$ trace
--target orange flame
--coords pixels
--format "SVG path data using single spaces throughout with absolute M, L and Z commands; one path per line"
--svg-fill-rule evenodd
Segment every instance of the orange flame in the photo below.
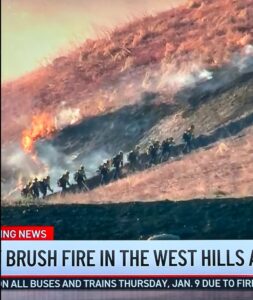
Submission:
M 42 113 L 32 117 L 31 127 L 29 129 L 25 129 L 22 133 L 21 144 L 23 149 L 26 153 L 30 153 L 33 151 L 34 145 L 34 144 L 38 139 L 49 136 L 55 131 L 55 124 L 54 119 L 50 114 L 46 113 Z

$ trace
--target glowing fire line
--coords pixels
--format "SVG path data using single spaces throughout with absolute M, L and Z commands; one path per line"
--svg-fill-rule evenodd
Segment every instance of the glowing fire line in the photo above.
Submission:
M 30 128 L 23 131 L 22 134 L 21 142 L 22 148 L 26 153 L 30 153 L 33 151 L 34 145 L 34 144 L 38 139 L 49 136 L 56 130 L 54 118 L 49 114 L 47 113 L 43 113 L 33 116 Z

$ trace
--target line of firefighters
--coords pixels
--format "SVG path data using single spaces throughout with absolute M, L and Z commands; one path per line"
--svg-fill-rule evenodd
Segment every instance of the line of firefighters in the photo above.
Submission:
M 142 161 L 142 156 L 140 152 L 140 147 L 138 146 L 133 150 L 128 153 L 127 159 L 130 172 L 134 172 L 142 169 L 162 162 L 168 160 L 171 155 L 173 147 L 175 144 L 174 139 L 171 137 L 166 139 L 161 143 L 158 141 L 152 141 L 147 149 L 148 161 L 146 166 Z M 104 185 L 110 183 L 110 178 L 111 170 L 113 170 L 112 180 L 116 180 L 121 178 L 121 171 L 124 165 L 124 156 L 121 150 L 116 156 L 100 165 L 97 171 L 100 176 L 100 185 Z M 42 194 L 42 199 L 47 196 L 48 190 L 52 193 L 54 192 L 50 184 L 50 176 L 48 176 L 39 181 L 36 177 L 33 181 L 28 182 L 23 188 L 21 192 L 21 195 L 26 198 L 30 197 L 36 199 Z M 87 178 L 84 166 L 81 166 L 74 174 L 74 181 L 75 181 L 79 192 L 89 191 L 89 187 L 87 185 Z M 188 153 L 192 150 L 194 135 L 194 125 L 191 125 L 184 133 L 182 137 L 184 144 L 183 153 Z M 68 170 L 58 179 L 57 184 L 62 190 L 62 195 L 64 195 L 72 185 L 70 182 L 70 172 Z

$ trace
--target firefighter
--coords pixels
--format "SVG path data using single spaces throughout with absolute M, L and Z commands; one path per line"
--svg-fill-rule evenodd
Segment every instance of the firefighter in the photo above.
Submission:
M 119 179 L 121 175 L 121 169 L 123 166 L 123 152 L 121 151 L 112 159 L 112 163 L 114 167 L 115 168 L 113 177 L 115 181 L 116 180 Z
M 140 150 L 141 149 L 140 146 L 138 146 L 136 147 L 137 163 L 137 168 L 140 170 L 142 170 L 144 162 L 143 163 L 143 158 L 141 153 Z
M 194 131 L 195 127 L 196 126 L 192 125 L 184 132 L 183 137 L 184 144 L 183 153 L 187 153 L 191 152 L 191 151 L 193 147 Z
M 100 180 L 100 184 L 103 185 L 107 184 L 109 181 L 109 166 L 108 162 L 110 162 L 109 159 L 108 161 L 102 164 L 99 169 L 100 174 L 101 178 Z
M 124 165 L 124 156 L 123 151 L 120 151 L 119 153 L 120 163 L 120 167 L 123 167 Z
M 30 182 L 29 180 L 28 187 L 28 196 L 33 197 L 32 192 L 32 188 L 33 180 L 31 180 Z
M 33 182 L 29 182 L 22 188 L 21 192 L 21 196 L 25 198 L 29 198 L 28 197 L 30 194 L 30 187 L 32 183 Z
M 134 150 L 131 150 L 128 155 L 127 159 L 129 163 L 130 170 L 133 172 L 135 171 L 136 163 L 136 155 Z
M 112 162 L 109 158 L 107 161 L 106 159 L 106 164 L 108 168 L 109 172 L 112 165 Z
M 154 165 L 152 164 L 157 164 L 158 160 L 160 144 L 159 141 L 153 141 L 153 143 L 149 146 L 149 150 L 148 150 L 150 158 L 150 166 Z
M 151 153 L 153 150 L 153 144 L 154 143 L 150 142 L 147 148 L 146 153 L 148 162 L 145 164 L 145 167 L 150 167 L 151 163 Z
M 45 199 L 48 189 L 52 194 L 53 192 L 53 190 L 50 185 L 50 176 L 48 175 L 47 177 L 43 178 L 43 179 L 40 183 L 40 190 L 43 196 L 43 199 Z
M 38 199 L 40 195 L 39 190 L 39 182 L 37 178 L 35 177 L 31 185 L 30 186 L 30 191 L 33 198 L 34 199 Z
M 161 161 L 166 161 L 171 156 L 172 148 L 175 143 L 173 137 L 171 137 L 166 139 L 162 142 L 161 149 L 162 147 Z
M 81 165 L 79 170 L 80 172 L 83 176 L 86 181 L 87 179 L 87 177 L 85 171 L 85 167 L 82 165 Z
M 63 188 L 62 189 L 61 193 L 62 193 L 63 196 L 67 191 L 67 186 L 69 187 L 72 185 L 69 182 L 69 171 L 66 171 L 59 179 L 57 183 L 59 187 Z
M 130 168 L 131 171 L 133 172 L 140 167 L 140 160 L 139 162 L 140 156 L 140 147 L 138 146 L 136 146 L 135 149 L 130 151 L 128 155 L 128 160 Z
M 140 147 L 138 144 L 135 148 L 134 153 L 135 151 L 136 161 L 136 168 L 139 169 L 141 168 L 141 158 L 140 151 Z
M 80 192 L 83 191 L 89 191 L 89 189 L 85 182 L 87 179 L 85 171 L 84 166 L 81 166 L 79 170 L 74 174 L 74 179 L 77 183 L 78 188 Z
M 192 125 L 188 128 L 188 131 L 192 137 L 194 137 L 194 133 L 195 127 L 196 126 Z

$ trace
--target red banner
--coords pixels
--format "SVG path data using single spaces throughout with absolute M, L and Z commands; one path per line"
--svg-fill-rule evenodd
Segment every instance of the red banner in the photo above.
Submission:
M 1 240 L 53 240 L 54 238 L 54 227 L 52 226 L 1 226 Z

